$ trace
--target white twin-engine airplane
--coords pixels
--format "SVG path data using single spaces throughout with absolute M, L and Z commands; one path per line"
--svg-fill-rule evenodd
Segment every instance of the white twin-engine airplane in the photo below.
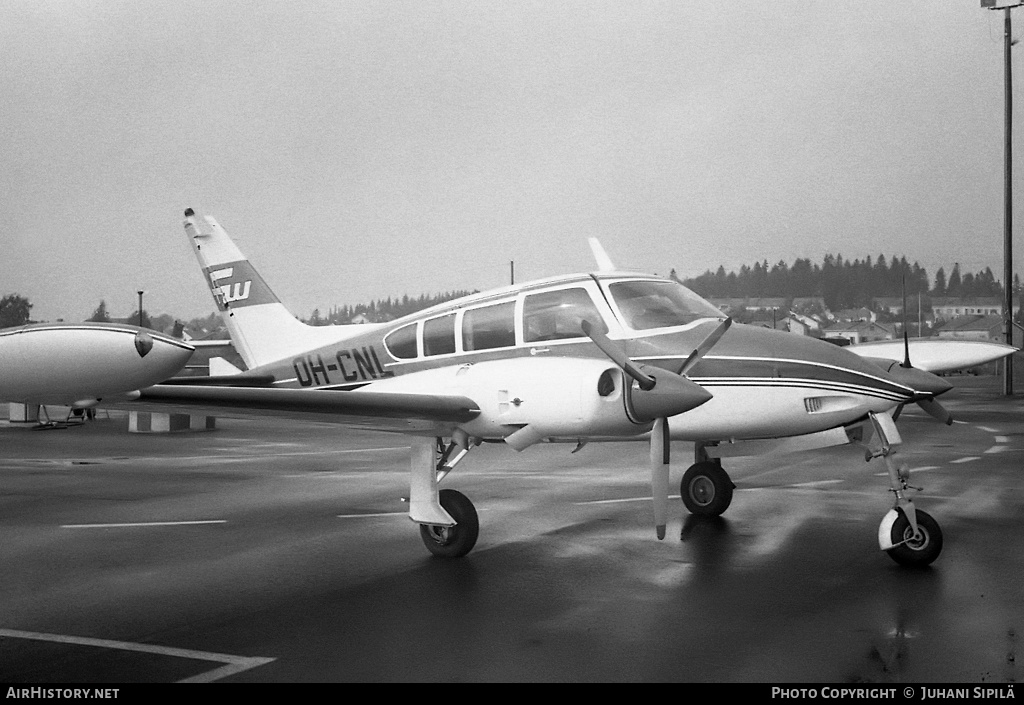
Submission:
M 78 409 L 94 407 L 102 400 L 110 401 L 137 398 L 140 389 L 164 380 L 180 371 L 194 352 L 194 348 L 180 340 L 132 325 L 111 323 L 56 323 L 30 325 L 0 330 L 0 401 L 40 405 L 63 405 Z
M 474 547 L 479 531 L 476 509 L 462 493 L 437 486 L 474 446 L 499 441 L 520 452 L 539 442 L 569 442 L 581 447 L 589 441 L 649 440 L 655 524 L 658 538 L 664 537 L 668 509 L 670 440 L 694 442 L 695 462 L 681 478 L 681 498 L 690 513 L 716 517 L 728 508 L 735 488 L 720 461 L 750 439 L 757 451 L 819 448 L 878 437 L 879 445 L 868 455 L 885 459 L 896 506 L 881 520 L 880 547 L 901 565 L 930 565 L 942 548 L 939 525 L 911 502 L 908 470 L 892 455 L 900 441 L 892 413 L 911 401 L 948 423 L 951 417 L 934 398 L 951 387 L 932 373 L 884 360 L 877 363 L 823 341 L 730 322 L 718 309 L 672 279 L 615 271 L 600 245 L 592 241 L 601 271 L 535 281 L 464 297 L 385 324 L 310 327 L 300 322 L 287 310 L 214 219 L 199 221 L 191 209 L 185 212 L 185 228 L 234 343 L 249 370 L 235 375 L 174 380 L 143 390 L 141 401 L 167 408 L 282 414 L 410 435 L 412 439 L 409 514 L 433 555 L 462 557 Z

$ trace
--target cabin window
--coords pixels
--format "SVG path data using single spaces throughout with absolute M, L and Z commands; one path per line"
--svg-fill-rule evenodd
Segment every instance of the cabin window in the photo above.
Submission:
M 683 325 L 704 318 L 723 318 L 721 311 L 682 285 L 672 281 L 632 280 L 616 282 L 609 285 L 609 290 L 622 316 L 623 321 L 630 329 L 641 330 Z
M 455 313 L 425 321 L 423 325 L 423 337 L 424 353 L 428 356 L 455 353 Z
M 391 355 L 397 359 L 413 359 L 417 357 L 416 324 L 414 323 L 402 327 L 394 331 L 385 337 L 384 342 L 386 348 Z
M 598 325 L 602 319 L 587 291 L 579 287 L 528 295 L 524 301 L 524 341 L 528 343 L 564 339 L 586 337 L 582 330 L 581 322 L 587 320 Z
M 462 328 L 464 351 L 472 351 L 515 346 L 514 313 L 515 302 L 507 302 L 500 304 L 467 310 L 464 314 Z

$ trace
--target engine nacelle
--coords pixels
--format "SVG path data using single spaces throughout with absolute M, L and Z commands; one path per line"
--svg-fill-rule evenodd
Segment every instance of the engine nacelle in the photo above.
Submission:
M 464 393 L 479 403 L 482 413 L 479 420 L 496 430 L 514 448 L 520 450 L 545 438 L 603 435 L 632 435 L 648 429 L 630 421 L 626 414 L 623 396 L 625 392 L 623 373 L 616 365 L 602 359 L 553 358 L 537 359 L 520 358 L 479 363 L 461 373 L 464 379 Z
M 569 439 L 586 436 L 631 436 L 650 430 L 650 424 L 634 423 L 627 415 L 623 397 L 625 393 L 623 371 L 612 362 L 600 359 L 553 357 L 519 357 L 424 371 L 373 383 L 373 389 L 383 391 L 392 388 L 413 392 L 420 391 L 437 393 L 438 389 L 472 398 L 481 410 L 480 416 L 460 427 L 470 436 L 478 438 L 502 438 L 519 451 L 541 440 L 554 437 Z

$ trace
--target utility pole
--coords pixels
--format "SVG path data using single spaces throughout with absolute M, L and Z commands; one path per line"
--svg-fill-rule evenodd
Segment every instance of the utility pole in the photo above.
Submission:
M 144 290 L 138 290 L 139 304 L 139 319 L 138 323 L 139 327 L 143 327 L 143 298 Z
M 1008 5 L 1004 10 L 1005 16 L 1004 60 L 1005 64 L 1005 144 L 1004 205 L 1004 310 L 1005 340 L 1007 345 L 1013 344 L 1012 308 L 1013 296 L 1012 289 L 1013 274 L 1012 259 L 1012 83 L 1011 50 L 1013 42 L 1011 36 L 1011 9 Z M 1004 358 L 1004 395 L 1013 395 L 1013 355 Z
M 1011 48 L 1014 43 L 1012 39 L 1011 9 L 1022 4 L 1022 0 L 981 0 L 981 7 L 996 10 L 1001 8 L 1004 12 L 1004 86 L 1005 94 L 1004 191 L 1004 327 L 1006 344 L 1012 345 L 1013 341 L 1012 305 L 1013 300 L 1012 221 L 1012 83 Z M 1008 396 L 1013 394 L 1013 355 L 1004 358 L 1004 394 Z

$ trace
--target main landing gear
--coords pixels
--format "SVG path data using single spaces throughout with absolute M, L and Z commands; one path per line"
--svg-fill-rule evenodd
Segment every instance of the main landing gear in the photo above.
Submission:
M 731 503 L 735 487 L 726 471 L 722 468 L 720 460 L 710 458 L 702 444 L 697 444 L 695 450 L 695 463 L 684 474 L 680 484 L 680 495 L 685 506 L 692 514 L 707 517 L 716 517 L 724 513 Z
M 479 521 L 475 507 L 465 495 L 453 489 L 438 490 L 438 484 L 468 453 L 470 440 L 466 435 L 457 433 L 446 447 L 441 439 L 415 438 L 411 451 L 411 494 L 409 500 L 409 518 L 420 525 L 420 534 L 425 546 L 433 555 L 443 558 L 459 558 L 469 553 L 475 545 L 479 534 Z

